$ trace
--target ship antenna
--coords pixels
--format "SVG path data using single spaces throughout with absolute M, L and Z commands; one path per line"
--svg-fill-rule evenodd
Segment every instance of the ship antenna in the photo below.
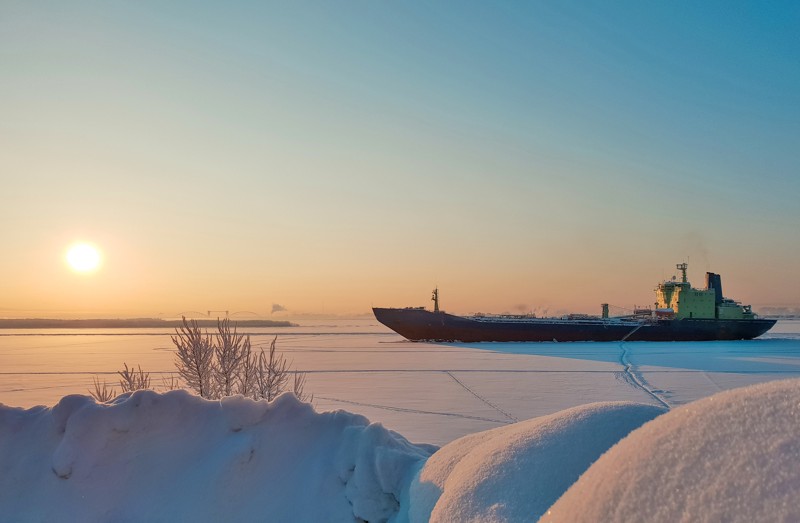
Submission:
M 439 312 L 439 301 L 438 286 L 433 290 L 432 294 L 432 298 L 431 298 L 434 303 L 434 312 Z
M 687 277 L 686 273 L 688 265 L 687 263 L 681 263 L 676 266 L 678 270 L 682 271 L 682 282 L 685 283 L 687 282 Z

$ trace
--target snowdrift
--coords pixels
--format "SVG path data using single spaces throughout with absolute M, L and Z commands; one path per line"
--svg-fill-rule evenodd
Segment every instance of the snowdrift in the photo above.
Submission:
M 109 404 L 98 404 L 86 396 L 66 396 L 53 408 L 22 409 L 0 406 L 0 522 L 217 521 L 470 522 L 545 521 L 800 521 L 800 379 L 724 392 L 665 413 L 660 407 L 629 403 L 594 403 L 461 438 L 440 448 L 414 444 L 362 416 L 341 411 L 318 413 L 289 393 L 268 404 L 237 397 L 211 402 L 178 390 L 161 394 L 146 391 L 123 395 Z
M 549 510 L 540 521 L 577 522 L 609 522 L 742 521 L 800 521 L 800 379 L 767 383 L 721 393 L 680 407 L 646 424 L 621 441 L 597 461 Z
M 0 522 L 49 521 L 349 521 L 386 521 L 394 516 L 415 472 L 436 447 L 415 445 L 359 415 L 342 412 L 318 413 L 288 393 L 269 403 L 234 397 L 214 403 L 178 390 L 162 394 L 140 391 L 117 398 L 111 405 L 98 404 L 86 396 L 66 396 L 53 409 L 42 407 L 25 410 L 0 406 Z
M 434 522 L 504 522 L 533 521 L 545 512 L 572 483 L 604 452 L 632 430 L 663 413 L 665 409 L 649 405 L 617 402 L 590 404 L 464 437 L 445 445 L 430 458 L 411 484 L 408 518 L 411 523 Z

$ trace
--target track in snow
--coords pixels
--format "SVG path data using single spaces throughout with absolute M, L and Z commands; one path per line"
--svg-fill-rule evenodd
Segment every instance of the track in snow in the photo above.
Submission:
M 626 381 L 645 392 L 667 409 L 671 409 L 671 405 L 646 384 L 643 378 L 636 373 L 633 369 L 633 365 L 628 359 L 628 351 L 624 341 L 620 343 L 621 354 L 620 355 L 620 364 L 623 366 L 624 370 L 623 370 Z

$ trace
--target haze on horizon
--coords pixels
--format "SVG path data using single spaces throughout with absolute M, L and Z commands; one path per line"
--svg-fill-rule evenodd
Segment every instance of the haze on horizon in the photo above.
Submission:
M 589 5 L 566 3 L 269 3 L 47 2 L 4 2 L 0 6 L 0 159 L 4 197 L 0 212 L 0 317 L 96 315 L 149 316 L 211 310 L 254 311 L 268 318 L 274 303 L 293 313 L 359 314 L 374 306 L 428 306 L 431 288 L 440 287 L 443 307 L 453 312 L 554 311 L 598 312 L 601 301 L 625 307 L 652 304 L 655 283 L 674 274 L 676 263 L 688 260 L 690 281 L 701 287 L 706 270 L 722 274 L 725 295 L 756 306 L 797 307 L 800 302 L 800 204 L 800 64 L 800 4 L 731 2 Z M 98 246 L 103 264 L 79 274 L 65 263 L 66 250 L 79 241 Z

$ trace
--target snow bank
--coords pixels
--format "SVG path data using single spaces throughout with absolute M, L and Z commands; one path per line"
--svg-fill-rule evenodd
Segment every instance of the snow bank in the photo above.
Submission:
M 531 521 L 543 514 L 542 521 L 800 521 L 800 379 L 733 390 L 664 413 L 660 407 L 630 403 L 595 403 L 461 438 L 439 449 L 412 443 L 361 416 L 341 411 L 318 413 L 288 393 L 269 404 L 236 397 L 212 403 L 182 391 L 160 394 L 146 390 L 118 397 L 112 404 L 98 404 L 86 396 L 66 396 L 53 408 L 16 409 L 0 405 L 0 523 L 36 521 L 257 521 L 482 522 Z
M 537 518 L 604 452 L 631 431 L 664 412 L 662 408 L 649 405 L 616 402 L 591 404 L 562 411 L 558 413 L 467 436 L 445 445 L 430 458 L 411 485 L 408 517 L 410 522 L 470 522 L 531 521 Z
M 408 499 L 407 485 L 434 447 L 415 445 L 361 416 L 339 411 L 320 414 L 288 393 L 268 404 L 237 397 L 211 403 L 180 390 L 163 394 L 141 391 L 117 398 L 112 405 L 97 404 L 87 396 L 66 396 L 53 408 L 18 409 L 0 406 L 0 521 L 305 521 L 353 521 L 357 518 L 372 522 L 392 520 L 398 511 L 400 499 Z
M 767 383 L 721 393 L 676 409 L 634 431 L 595 463 L 552 507 L 542 521 L 576 522 L 587 521 L 621 522 L 632 521 L 664 522 L 685 521 L 800 521 L 800 379 Z

